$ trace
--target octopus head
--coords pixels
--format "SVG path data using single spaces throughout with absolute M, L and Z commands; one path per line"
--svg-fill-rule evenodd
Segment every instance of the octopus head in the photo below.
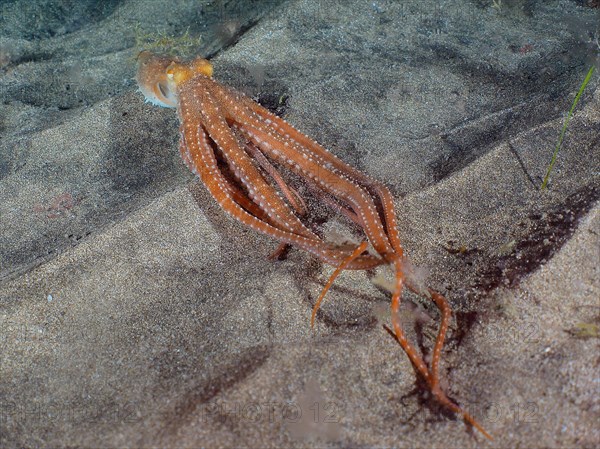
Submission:
M 160 56 L 147 51 L 142 51 L 138 56 L 138 68 L 136 78 L 141 91 L 145 96 L 147 101 L 159 106 L 175 108 L 178 102 L 177 95 L 179 87 L 192 78 L 200 75 L 211 78 L 213 69 L 211 64 L 206 60 L 202 58 L 196 58 L 188 62 L 182 62 L 179 58 Z

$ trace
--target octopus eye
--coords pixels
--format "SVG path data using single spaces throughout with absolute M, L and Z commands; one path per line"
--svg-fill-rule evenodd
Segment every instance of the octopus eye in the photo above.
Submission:
M 163 97 L 167 98 L 168 96 L 168 88 L 161 83 L 159 82 L 157 85 L 158 89 L 163 96 Z

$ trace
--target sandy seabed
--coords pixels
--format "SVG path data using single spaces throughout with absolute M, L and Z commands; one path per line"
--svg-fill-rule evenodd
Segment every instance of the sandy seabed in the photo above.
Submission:
M 583 1 L 519 2 L 440 2 L 284 1 L 252 5 L 247 2 L 172 2 L 165 22 L 164 4 L 147 0 L 80 2 L 71 10 L 44 3 L 4 2 L 0 22 L 0 341 L 0 444 L 4 447 L 512 447 L 591 448 L 600 446 L 599 342 L 600 308 L 600 219 L 599 215 L 600 103 L 597 74 L 590 82 L 572 118 L 548 191 L 538 190 L 568 109 L 590 65 L 598 64 L 598 9 Z M 308 325 L 312 306 L 332 269 L 297 250 L 278 263 L 267 259 L 277 243 L 229 219 L 179 160 L 177 114 L 145 104 L 134 83 L 136 40 L 153 33 L 179 37 L 186 32 L 203 38 L 195 53 L 212 58 L 216 79 L 241 90 L 277 112 L 346 161 L 387 184 L 395 195 L 401 235 L 411 261 L 451 302 L 456 313 L 443 358 L 443 380 L 448 393 L 481 421 L 496 440 L 490 443 L 436 406 L 418 386 L 410 362 L 382 327 L 388 323 L 389 295 L 372 283 L 374 273 L 344 272 L 326 299 L 313 332 Z M 434 308 L 407 296 L 402 309 L 403 323 L 412 340 L 430 349 L 438 317 Z M 318 203 L 310 205 L 327 218 L 324 227 L 340 228 Z

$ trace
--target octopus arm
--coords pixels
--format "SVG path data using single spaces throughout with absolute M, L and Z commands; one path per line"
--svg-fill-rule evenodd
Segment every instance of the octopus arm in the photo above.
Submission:
M 388 188 L 380 182 L 375 180 L 342 161 L 319 144 L 308 137 L 299 131 L 284 120 L 269 111 L 265 108 L 253 101 L 246 99 L 246 104 L 263 120 L 267 120 L 282 133 L 288 136 L 299 145 L 308 149 L 313 157 L 318 157 L 323 165 L 329 164 L 334 168 L 352 179 L 358 184 L 375 193 L 379 200 L 380 206 L 378 209 L 383 219 L 387 234 L 395 251 L 401 254 L 403 253 L 402 247 L 397 228 L 397 220 L 395 216 L 393 198 Z
M 287 185 L 279 171 L 271 164 L 267 158 L 257 146 L 250 142 L 248 142 L 245 147 L 249 155 L 254 158 L 257 162 L 269 175 L 277 185 L 289 203 L 298 215 L 305 216 L 308 214 L 308 209 L 304 200 L 297 191 Z
M 264 211 L 280 228 L 289 230 L 294 233 L 309 238 L 318 238 L 315 234 L 310 231 L 290 209 L 275 189 L 264 178 L 253 161 L 248 155 L 225 119 L 223 112 L 218 106 L 209 89 L 210 85 L 204 90 L 195 84 L 193 79 L 187 86 L 191 86 L 196 103 L 197 110 L 193 111 L 200 116 L 200 122 L 211 140 L 224 156 L 234 176 L 238 178 L 240 182 L 248 192 L 248 197 Z M 180 100 L 180 105 L 182 108 L 186 105 Z
M 365 190 L 360 188 L 350 180 L 327 167 L 320 164 L 315 160 L 304 156 L 303 150 L 293 151 L 289 150 L 290 143 L 283 137 L 278 138 L 278 136 L 261 129 L 260 123 L 248 123 L 238 124 L 248 138 L 272 158 L 305 178 L 319 189 L 335 198 L 349 204 L 354 214 L 358 217 L 358 221 L 362 224 L 366 235 L 377 252 L 382 255 L 393 252 L 371 198 Z
M 326 243 L 317 237 L 310 238 L 279 228 L 256 216 L 244 208 L 232 194 L 229 188 L 229 182 L 219 169 L 216 157 L 209 141 L 209 137 L 203 127 L 198 126 L 195 139 L 186 139 L 187 148 L 191 162 L 195 167 L 199 167 L 199 174 L 202 181 L 210 193 L 224 210 L 240 222 L 268 235 L 287 243 L 301 248 L 311 253 L 332 265 L 336 266 L 351 254 L 353 250 L 340 248 Z M 380 258 L 366 254 L 353 261 L 349 269 L 367 269 L 380 265 L 385 262 Z

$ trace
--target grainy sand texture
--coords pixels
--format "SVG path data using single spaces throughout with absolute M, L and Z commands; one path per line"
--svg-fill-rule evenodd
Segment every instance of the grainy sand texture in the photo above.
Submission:
M 0 447 L 30 447 L 467 448 L 591 448 L 600 447 L 600 206 L 599 2 L 591 0 L 528 1 L 488 0 L 438 1 L 284 0 L 273 2 L 128 0 L 63 2 L 13 0 L 0 5 Z M 343 272 L 326 298 L 313 331 L 308 324 L 312 308 L 332 269 L 298 249 L 279 262 L 268 259 L 278 243 L 229 219 L 179 159 L 177 113 L 145 103 L 134 82 L 136 53 L 145 47 L 210 57 L 218 81 L 243 91 L 359 169 L 388 185 L 394 195 L 402 240 L 415 271 L 449 299 L 455 312 L 442 363 L 443 387 L 496 438 L 491 443 L 434 403 L 418 381 L 408 359 L 387 332 L 390 295 L 375 282 L 391 272 Z M 410 339 L 429 355 L 440 317 L 434 306 L 407 294 L 402 307 L 402 322 Z M 566 115 L 588 69 L 597 67 L 575 110 L 546 191 L 539 190 Z M 349 230 L 323 204 L 312 202 L 321 229 L 342 235 Z

